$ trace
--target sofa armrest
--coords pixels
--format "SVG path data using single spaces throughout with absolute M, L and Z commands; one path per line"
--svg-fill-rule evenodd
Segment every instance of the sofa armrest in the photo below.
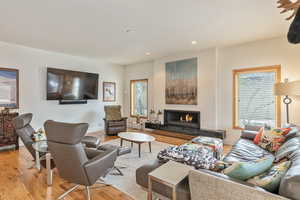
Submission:
M 241 184 L 251 187 L 256 187 L 255 185 L 241 180 L 234 178 L 232 178 L 222 173 L 219 173 L 217 172 L 204 169 L 200 169 L 196 171 L 201 171 L 201 172 L 209 174 L 214 176 L 217 177 L 227 180 L 228 180 Z M 262 190 L 265 190 L 261 188 L 259 188 Z
M 284 197 L 267 192 L 260 188 L 246 184 L 242 184 L 232 180 L 230 180 L 221 176 L 218 176 L 212 173 L 207 173 L 206 171 L 192 170 L 189 173 L 189 182 L 191 194 L 191 200 L 207 199 L 212 200 L 216 200 L 220 199 L 227 200 L 253 199 L 258 200 L 266 200 L 264 199 L 272 200 L 287 199 Z
M 136 170 L 136 183 L 142 186 L 143 187 L 148 188 L 148 174 L 154 170 L 159 167 L 164 163 L 161 162 L 157 159 L 154 160 L 144 165 L 143 165 Z
M 247 125 L 246 124 L 244 130 L 254 131 L 258 132 L 263 126 L 248 125 Z
M 242 130 L 241 134 L 241 138 L 246 139 L 253 140 L 258 133 L 257 131 L 246 130 Z
M 289 159 L 292 163 L 291 167 L 289 169 L 285 175 L 281 180 L 279 191 L 279 194 L 295 200 L 300 200 L 300 189 L 299 191 L 300 185 L 300 150 L 297 150 L 289 156 Z
M 83 145 L 84 143 L 85 147 L 90 148 L 95 148 L 99 147 L 99 146 L 101 142 L 100 138 L 92 136 L 84 136 L 81 141 Z

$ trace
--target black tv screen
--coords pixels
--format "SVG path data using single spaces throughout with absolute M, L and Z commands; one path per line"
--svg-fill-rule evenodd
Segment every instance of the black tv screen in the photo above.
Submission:
M 65 70 L 53 68 L 47 68 L 47 100 L 81 100 L 98 99 L 98 84 L 99 76 L 98 74 L 75 71 Z

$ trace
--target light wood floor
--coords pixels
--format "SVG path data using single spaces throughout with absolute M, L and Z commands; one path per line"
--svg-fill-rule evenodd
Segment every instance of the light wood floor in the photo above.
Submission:
M 60 178 L 56 170 L 54 170 L 52 187 L 47 187 L 46 180 L 46 172 L 44 169 L 40 174 L 35 168 L 29 169 L 34 163 L 31 156 L 23 146 L 18 151 L 0 152 L 0 200 L 53 200 L 55 199 L 73 185 Z M 92 200 L 132 200 L 132 198 L 113 187 L 109 186 L 102 187 L 92 190 Z M 185 143 L 187 140 L 151 134 L 152 133 L 147 132 L 152 135 L 159 141 L 171 144 L 178 145 Z M 76 190 L 66 197 L 65 200 L 85 200 L 85 193 L 81 190 Z M 118 137 L 112 136 L 105 136 L 102 132 L 89 134 L 100 137 L 104 141 L 115 139 Z M 227 145 L 225 149 L 225 153 L 231 148 Z

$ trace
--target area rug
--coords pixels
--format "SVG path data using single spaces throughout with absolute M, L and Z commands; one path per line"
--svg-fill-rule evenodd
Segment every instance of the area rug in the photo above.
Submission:
M 152 144 L 152 153 L 149 152 L 149 148 L 148 143 L 142 144 L 141 151 L 141 158 L 138 157 L 138 145 L 134 144 L 133 148 L 131 153 L 118 157 L 116 162 L 116 166 L 126 167 L 121 169 L 124 175 L 125 176 L 106 175 L 105 181 L 121 191 L 127 194 L 136 200 L 147 200 L 147 192 L 143 188 L 136 184 L 136 176 L 135 171 L 141 166 L 150 162 L 155 159 L 158 153 L 163 149 L 171 145 L 170 144 L 154 141 Z M 120 145 L 120 139 L 114 139 L 103 144 L 107 144 Z M 124 141 L 122 145 L 130 146 L 129 142 Z

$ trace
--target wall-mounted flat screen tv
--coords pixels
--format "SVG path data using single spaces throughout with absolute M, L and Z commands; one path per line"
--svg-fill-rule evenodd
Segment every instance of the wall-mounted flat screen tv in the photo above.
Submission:
M 98 86 L 99 76 L 98 74 L 67 70 L 52 68 L 47 68 L 47 100 L 81 100 L 98 99 Z

